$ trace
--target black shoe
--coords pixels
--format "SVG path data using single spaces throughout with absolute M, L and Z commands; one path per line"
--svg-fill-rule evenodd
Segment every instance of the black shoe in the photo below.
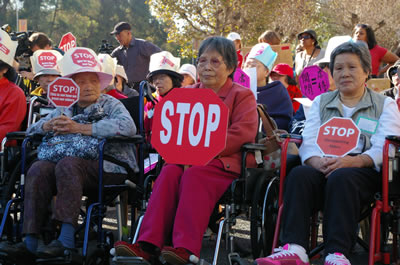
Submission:
M 47 245 L 42 246 L 38 248 L 37 252 L 37 256 L 41 258 L 64 257 L 62 256 L 64 256 L 68 255 L 68 251 L 76 251 L 75 249 L 71 249 L 64 246 L 63 245 L 60 240 L 53 240 Z
M 36 253 L 34 253 L 27 249 L 27 248 L 24 242 L 20 242 L 15 244 L 8 241 L 4 241 L 0 243 L 0 256 L 5 257 L 6 257 L 11 260 L 17 261 L 19 260 L 30 261 L 34 261 L 36 258 Z

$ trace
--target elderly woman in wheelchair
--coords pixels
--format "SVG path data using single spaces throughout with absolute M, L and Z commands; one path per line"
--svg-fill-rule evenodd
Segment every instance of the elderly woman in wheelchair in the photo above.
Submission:
M 323 228 L 325 248 L 325 265 L 349 265 L 350 261 L 346 258 L 349 254 L 357 236 L 357 226 L 363 206 L 372 202 L 373 196 L 380 186 L 381 177 L 380 168 L 382 164 L 382 151 L 386 135 L 400 135 L 400 115 L 394 100 L 376 93 L 364 85 L 371 71 L 371 61 L 368 47 L 361 43 L 346 42 L 337 47 L 332 53 L 330 69 L 338 90 L 318 96 L 314 101 L 302 135 L 303 139 L 300 149 L 300 155 L 303 165 L 293 168 L 286 179 L 285 186 L 282 230 L 280 239 L 282 246 L 273 254 L 265 258 L 257 259 L 255 263 L 259 265 L 298 264 L 310 264 L 307 254 L 310 225 L 310 216 L 318 210 L 324 209 Z M 349 155 L 341 157 L 325 157 L 315 144 L 319 127 L 332 117 L 343 117 L 353 119 L 361 131 L 361 136 L 356 149 Z
M 95 154 L 84 154 L 87 148 L 96 152 L 98 147 L 88 148 L 85 142 L 88 137 L 95 139 L 116 136 L 134 136 L 136 132 L 136 127 L 130 115 L 121 102 L 108 95 L 101 94 L 100 91 L 110 83 L 112 76 L 101 72 L 96 54 L 92 50 L 85 48 L 73 48 L 68 51 L 59 63 L 62 75 L 73 79 L 80 88 L 80 93 L 78 102 L 63 112 L 57 109 L 30 127 L 26 133 L 31 134 L 45 134 L 46 141 L 39 146 L 39 159 L 32 164 L 27 173 L 25 186 L 23 220 L 23 232 L 25 236 L 25 241 L 14 245 L 1 244 L 0 250 L 10 256 L 53 257 L 62 256 L 65 249 L 75 249 L 75 230 L 79 215 L 83 191 L 98 189 L 98 172 L 99 162 Z M 41 229 L 47 215 L 48 206 L 56 194 L 52 215 L 52 217 L 61 224 L 61 231 L 57 240 L 53 240 L 50 244 L 38 247 L 38 242 Z M 128 164 L 133 170 L 137 169 L 133 147 L 126 144 L 112 143 L 106 146 L 105 153 Z M 123 168 L 115 164 L 104 162 L 103 184 L 120 184 L 125 181 L 126 175 Z M 88 59 L 85 63 L 71 59 L 80 52 Z M 76 136 L 82 139 L 81 145 L 77 145 L 66 138 L 69 136 Z M 67 137 L 57 142 L 51 142 L 52 137 Z M 75 155 L 71 153 L 74 148 L 78 149 Z M 57 146 L 63 143 L 67 146 Z
M 205 232 L 212 212 L 217 202 L 227 189 L 234 179 L 238 178 L 240 171 L 241 146 L 245 143 L 254 142 L 257 130 L 258 119 L 255 98 L 251 91 L 233 82 L 232 79 L 237 63 L 236 53 L 233 43 L 225 38 L 219 37 L 211 37 L 203 41 L 199 50 L 197 68 L 201 82 L 194 85 L 193 88 L 204 89 L 211 89 L 222 99 L 229 109 L 229 122 L 227 134 L 226 149 L 205 166 L 188 166 L 172 164 L 165 164 L 156 180 L 150 200 L 139 232 L 138 243 L 130 244 L 120 241 L 115 244 L 116 256 L 136 256 L 141 257 L 151 263 L 155 263 L 160 254 L 168 264 L 184 264 L 191 263 L 191 256 L 199 256 L 204 232 Z

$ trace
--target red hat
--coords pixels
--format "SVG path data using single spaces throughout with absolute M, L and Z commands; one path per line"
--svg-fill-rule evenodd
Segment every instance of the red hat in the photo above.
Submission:
M 272 70 L 271 72 L 274 72 L 280 75 L 287 75 L 292 78 L 293 78 L 293 70 L 288 64 L 280 63 L 276 65 L 275 65 Z

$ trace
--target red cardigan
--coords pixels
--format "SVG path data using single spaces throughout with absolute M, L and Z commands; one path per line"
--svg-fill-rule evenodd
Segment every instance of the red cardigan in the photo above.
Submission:
M 226 82 L 217 93 L 221 100 L 225 103 L 229 110 L 228 130 L 227 133 L 226 148 L 216 157 L 223 162 L 225 170 L 240 174 L 241 168 L 241 146 L 246 143 L 254 143 L 258 127 L 258 123 L 257 104 L 253 92 L 249 89 L 233 82 L 229 77 Z M 254 157 L 249 157 L 247 164 L 248 167 L 256 167 L 256 163 Z M 205 88 L 202 83 L 198 83 L 190 87 L 195 88 Z

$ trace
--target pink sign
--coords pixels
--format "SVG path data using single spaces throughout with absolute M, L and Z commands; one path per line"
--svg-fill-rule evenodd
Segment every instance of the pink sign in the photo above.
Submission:
M 328 91 L 329 87 L 329 77 L 327 73 L 323 71 L 319 66 L 313 65 L 314 66 L 309 66 L 305 68 L 299 77 L 300 86 L 302 94 L 311 100 L 312 100 L 319 95 Z
M 236 72 L 235 70 L 233 81 L 240 84 L 241 85 L 245 87 L 250 88 L 250 78 L 242 69 L 238 68 L 236 68 Z

